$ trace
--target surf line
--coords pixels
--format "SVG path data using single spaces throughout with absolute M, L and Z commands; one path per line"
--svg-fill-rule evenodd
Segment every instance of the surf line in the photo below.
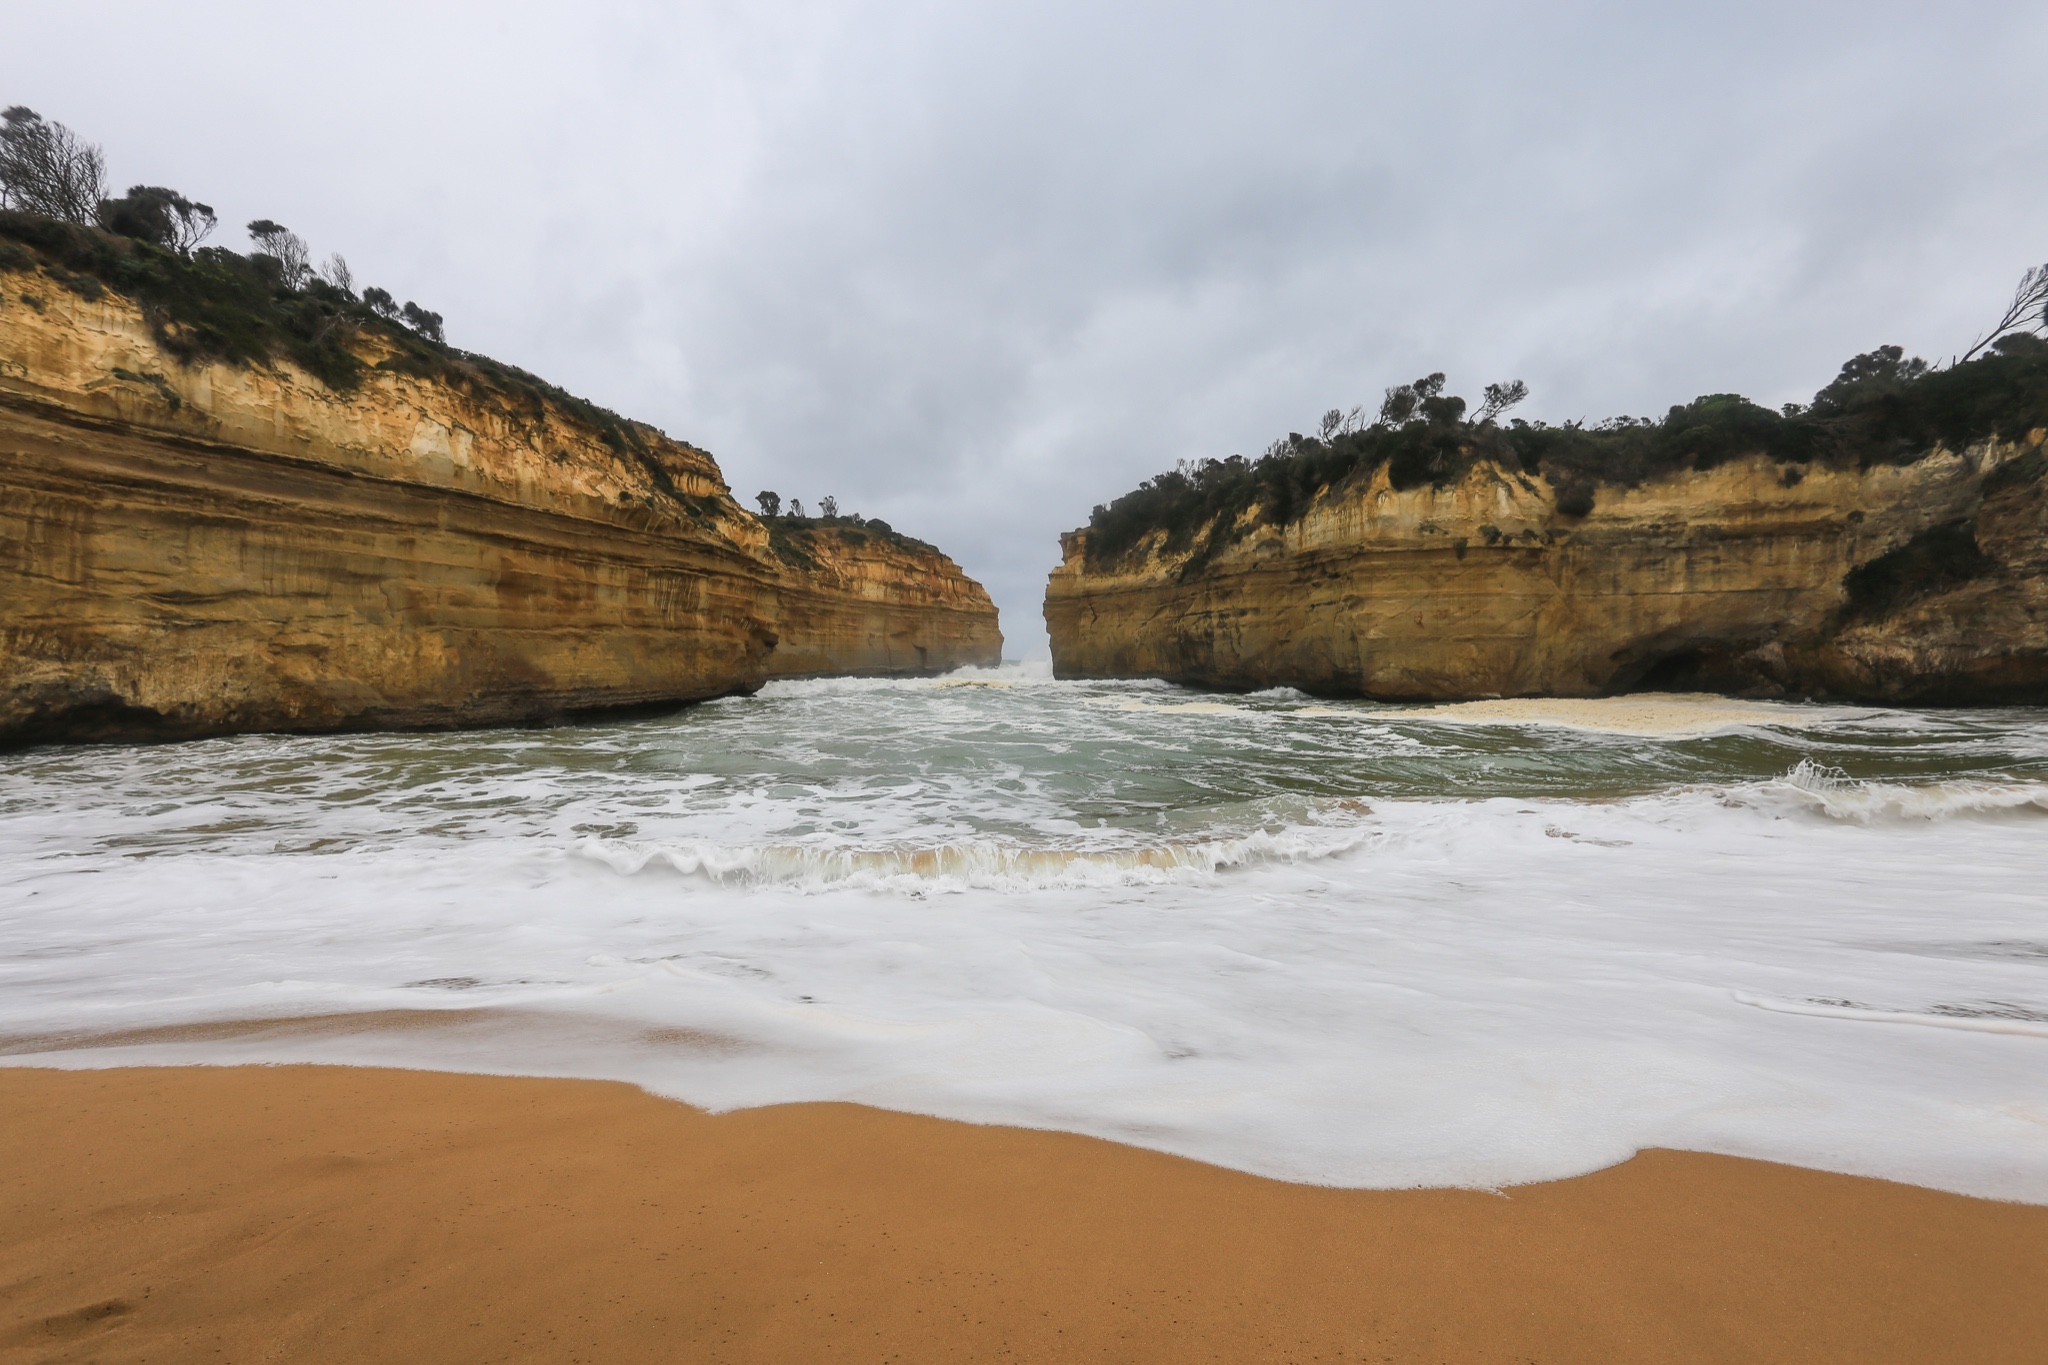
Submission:
M 1943 1015 L 1898 1011 L 1887 1011 L 1827 1004 L 1815 1001 L 1792 1001 L 1768 998 L 1737 990 L 1730 993 L 1737 1002 L 1772 1012 L 1873 1022 L 1900 1023 L 1981 1032 L 2011 1034 L 2048 1038 L 2048 1021 L 2039 1022 L 1988 1015 Z

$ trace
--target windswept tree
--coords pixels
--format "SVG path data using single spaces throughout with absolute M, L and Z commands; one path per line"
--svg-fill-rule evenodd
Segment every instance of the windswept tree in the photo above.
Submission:
M 1441 400 L 1447 376 L 1441 372 L 1436 372 L 1410 383 L 1387 389 L 1379 413 L 1380 425 L 1398 427 L 1414 421 L 1441 420 L 1439 412 L 1430 405 L 1450 401 L 1456 403 L 1461 414 L 1464 406 L 1462 399 Z
M 778 492 L 770 490 L 762 490 L 756 494 L 756 500 L 760 507 L 763 516 L 771 518 L 779 516 L 781 512 L 782 500 Z
M 801 519 L 805 517 L 802 504 L 800 499 L 792 498 L 789 503 L 789 510 L 788 515 L 793 518 Z
M 93 225 L 101 201 L 109 195 L 104 158 L 101 148 L 84 140 L 63 124 L 47 121 L 26 106 L 14 106 L 0 112 L 0 206 L 84 225 Z
M 819 506 L 820 516 L 827 518 L 836 518 L 839 514 L 839 507 L 835 496 L 827 495 L 820 500 Z
M 378 286 L 367 286 L 362 292 L 362 302 L 380 317 L 390 320 L 396 320 L 400 312 L 397 302 L 389 292 Z
M 1812 405 L 1802 410 L 1825 416 L 1836 416 L 1858 401 L 1879 392 L 1894 393 L 1926 376 L 1932 367 L 1921 357 L 1906 357 L 1902 346 L 1886 345 L 1853 357 L 1843 364 L 1836 379 L 1816 393 Z
M 2023 274 L 2007 310 L 1995 325 L 1954 363 L 1959 364 L 1969 361 L 2004 337 L 2017 333 L 2048 334 L 2048 263 L 2029 269 Z
M 1334 408 L 1329 410 L 1323 415 L 1319 428 L 1319 439 L 1327 443 L 1343 435 L 1351 434 L 1364 428 L 1368 423 L 1363 406 L 1358 404 L 1347 412 Z
M 1387 387 L 1378 415 L 1378 424 L 1389 427 L 1396 427 L 1406 424 L 1415 414 L 1419 402 L 1414 384 Z
M 425 309 L 409 299 L 400 310 L 401 320 L 421 336 L 436 343 L 445 343 L 442 315 Z
M 269 263 L 282 285 L 293 290 L 302 288 L 310 272 L 308 245 L 303 239 L 280 224 L 267 219 L 258 219 L 249 223 L 246 229 L 256 248 L 255 260 Z
M 1486 384 L 1483 393 L 1483 402 L 1472 419 L 1476 425 L 1497 420 L 1502 415 L 1525 400 L 1529 394 L 1528 384 L 1518 379 L 1504 383 Z
M 163 186 L 133 185 L 123 198 L 103 200 L 96 209 L 99 224 L 110 232 L 144 241 L 187 255 L 214 230 L 218 220 L 211 206 L 191 200 L 175 190 Z

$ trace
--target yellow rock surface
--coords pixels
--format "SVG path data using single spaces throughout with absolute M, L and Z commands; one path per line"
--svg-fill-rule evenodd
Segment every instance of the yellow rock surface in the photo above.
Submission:
M 1090 563 L 1086 530 L 1062 536 L 1064 562 L 1051 575 L 1044 605 L 1056 673 L 1064 677 L 1157 677 L 1236 690 L 1288 685 L 1320 693 L 1414 700 L 1601 695 L 1645 688 L 1939 703 L 2048 701 L 2048 500 L 2043 497 L 2043 431 L 2024 440 L 1932 453 L 1910 465 L 1791 470 L 1758 456 L 1625 488 L 1603 487 L 1589 515 L 1563 515 L 1547 481 L 1483 461 L 1450 486 L 1394 490 L 1383 467 L 1372 480 L 1328 493 L 1286 528 L 1259 527 L 1203 563 L 1165 549 L 1157 531 L 1113 562 Z M 1975 541 L 1968 576 L 1923 573 L 1930 552 Z
M 483 369 L 449 381 L 372 368 L 357 391 L 341 394 L 291 366 L 182 365 L 159 348 L 139 307 L 111 292 L 92 302 L 19 270 L 0 273 L 0 741 L 189 735 L 232 731 L 463 725 L 546 719 L 587 710 L 679 702 L 753 688 L 770 676 L 937 671 L 999 660 L 1001 638 L 989 596 L 943 555 L 918 543 L 834 526 L 772 533 L 733 500 L 712 457 L 643 426 L 609 445 L 586 411 L 495 383 Z M 389 354 L 366 335 L 358 355 L 372 366 Z

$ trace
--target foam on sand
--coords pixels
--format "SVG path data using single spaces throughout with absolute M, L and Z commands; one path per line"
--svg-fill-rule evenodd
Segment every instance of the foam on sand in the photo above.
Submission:
M 1667 737 L 1703 736 L 1756 726 L 1800 727 L 1835 722 L 1871 713 L 1862 709 L 1741 700 L 1705 693 L 1644 693 L 1602 698 L 1507 698 L 1401 709 L 1390 718 L 1467 725 L 1534 725 L 1615 734 Z

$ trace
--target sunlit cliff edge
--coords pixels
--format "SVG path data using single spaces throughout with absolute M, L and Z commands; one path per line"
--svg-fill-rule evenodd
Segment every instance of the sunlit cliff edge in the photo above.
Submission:
M 533 721 L 613 708 L 668 704 L 754 689 L 773 676 L 926 673 L 1000 660 L 997 612 L 985 591 L 932 546 L 846 524 L 772 528 L 737 506 L 710 455 L 635 424 L 625 440 L 539 389 L 494 383 L 501 370 L 477 369 L 461 382 L 379 366 L 392 344 L 370 331 L 349 342 L 365 377 L 343 393 L 290 363 L 181 362 L 161 345 L 164 322 L 116 291 L 87 297 L 30 268 L 0 270 L 0 744 L 60 739 L 163 738 L 253 730 L 428 727 Z
M 2017 440 L 1987 440 L 1901 464 L 1793 466 L 1758 455 L 1606 489 L 1582 516 L 1560 511 L 1558 490 L 1542 476 L 1483 459 L 1442 485 L 1395 488 L 1388 471 L 1325 492 L 1285 527 L 1255 525 L 1216 552 L 1168 551 L 1165 532 L 1153 531 L 1111 557 L 1090 556 L 1088 529 L 1062 536 L 1063 562 L 1050 576 L 1044 607 L 1058 676 L 1155 677 L 1233 690 L 1286 685 L 1324 694 L 1406 699 L 1597 695 L 1651 688 L 1925 704 L 2048 703 L 2048 461 L 2038 427 Z

